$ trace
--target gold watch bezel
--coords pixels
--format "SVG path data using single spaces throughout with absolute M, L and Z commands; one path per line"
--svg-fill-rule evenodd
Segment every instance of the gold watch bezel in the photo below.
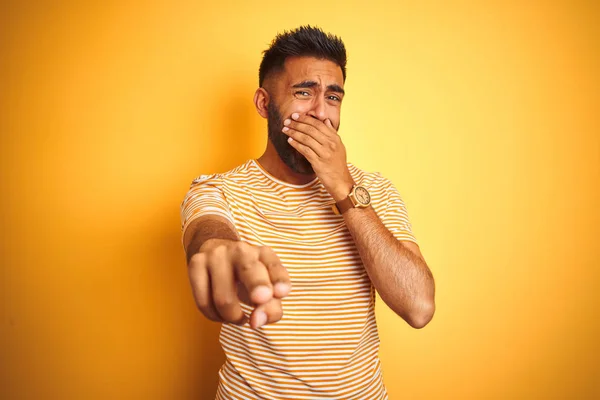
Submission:
M 337 215 L 341 215 L 348 210 L 352 208 L 368 208 L 371 204 L 371 197 L 370 193 L 367 188 L 361 185 L 353 185 L 351 190 L 347 197 L 339 202 L 333 203 L 332 208 L 333 212 Z M 361 189 L 365 191 L 367 195 L 369 200 L 367 204 L 361 203 L 356 195 L 357 189 Z
M 370 193 L 367 188 L 361 185 L 354 185 L 349 195 L 348 196 L 353 204 L 354 208 L 364 208 L 368 207 L 371 203 L 371 197 Z M 365 204 L 361 202 L 356 194 L 356 193 L 358 189 L 361 189 L 365 191 L 368 197 L 368 202 Z

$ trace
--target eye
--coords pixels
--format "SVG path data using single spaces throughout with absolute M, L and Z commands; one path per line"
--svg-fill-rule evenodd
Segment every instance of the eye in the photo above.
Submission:
M 310 93 L 306 91 L 296 91 L 295 94 L 297 95 L 301 95 L 299 96 L 305 97 L 310 95 Z
M 327 97 L 329 100 L 338 101 L 338 102 L 342 100 L 337 96 L 333 95 L 331 95 Z

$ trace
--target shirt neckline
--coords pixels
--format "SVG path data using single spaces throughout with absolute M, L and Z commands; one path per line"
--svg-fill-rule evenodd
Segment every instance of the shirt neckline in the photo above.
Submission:
M 316 185 L 320 178 L 316 177 L 311 181 L 305 184 L 297 185 L 299 184 L 292 184 L 281 180 L 275 177 L 265 170 L 256 159 L 250 159 L 251 163 L 266 177 L 270 180 L 287 187 L 299 189 L 309 188 Z

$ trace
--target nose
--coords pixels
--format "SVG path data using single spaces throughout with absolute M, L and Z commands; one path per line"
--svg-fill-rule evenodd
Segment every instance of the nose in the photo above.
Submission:
M 326 120 L 325 103 L 325 99 L 320 96 L 315 96 L 312 105 L 311 109 L 309 110 L 307 114 L 313 117 L 322 121 Z

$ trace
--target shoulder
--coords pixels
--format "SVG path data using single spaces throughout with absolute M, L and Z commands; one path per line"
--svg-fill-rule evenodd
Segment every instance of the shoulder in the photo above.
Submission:
M 199 175 L 193 179 L 190 185 L 190 189 L 195 187 L 207 185 L 219 187 L 229 181 L 235 181 L 247 177 L 251 173 L 252 161 L 248 160 L 247 162 L 237 166 L 226 172 L 209 174 L 203 174 Z
M 351 175 L 356 183 L 359 185 L 364 186 L 370 189 L 379 190 L 384 190 L 389 188 L 392 184 L 390 180 L 386 178 L 379 172 L 374 172 L 366 171 L 349 162 L 347 164 Z

